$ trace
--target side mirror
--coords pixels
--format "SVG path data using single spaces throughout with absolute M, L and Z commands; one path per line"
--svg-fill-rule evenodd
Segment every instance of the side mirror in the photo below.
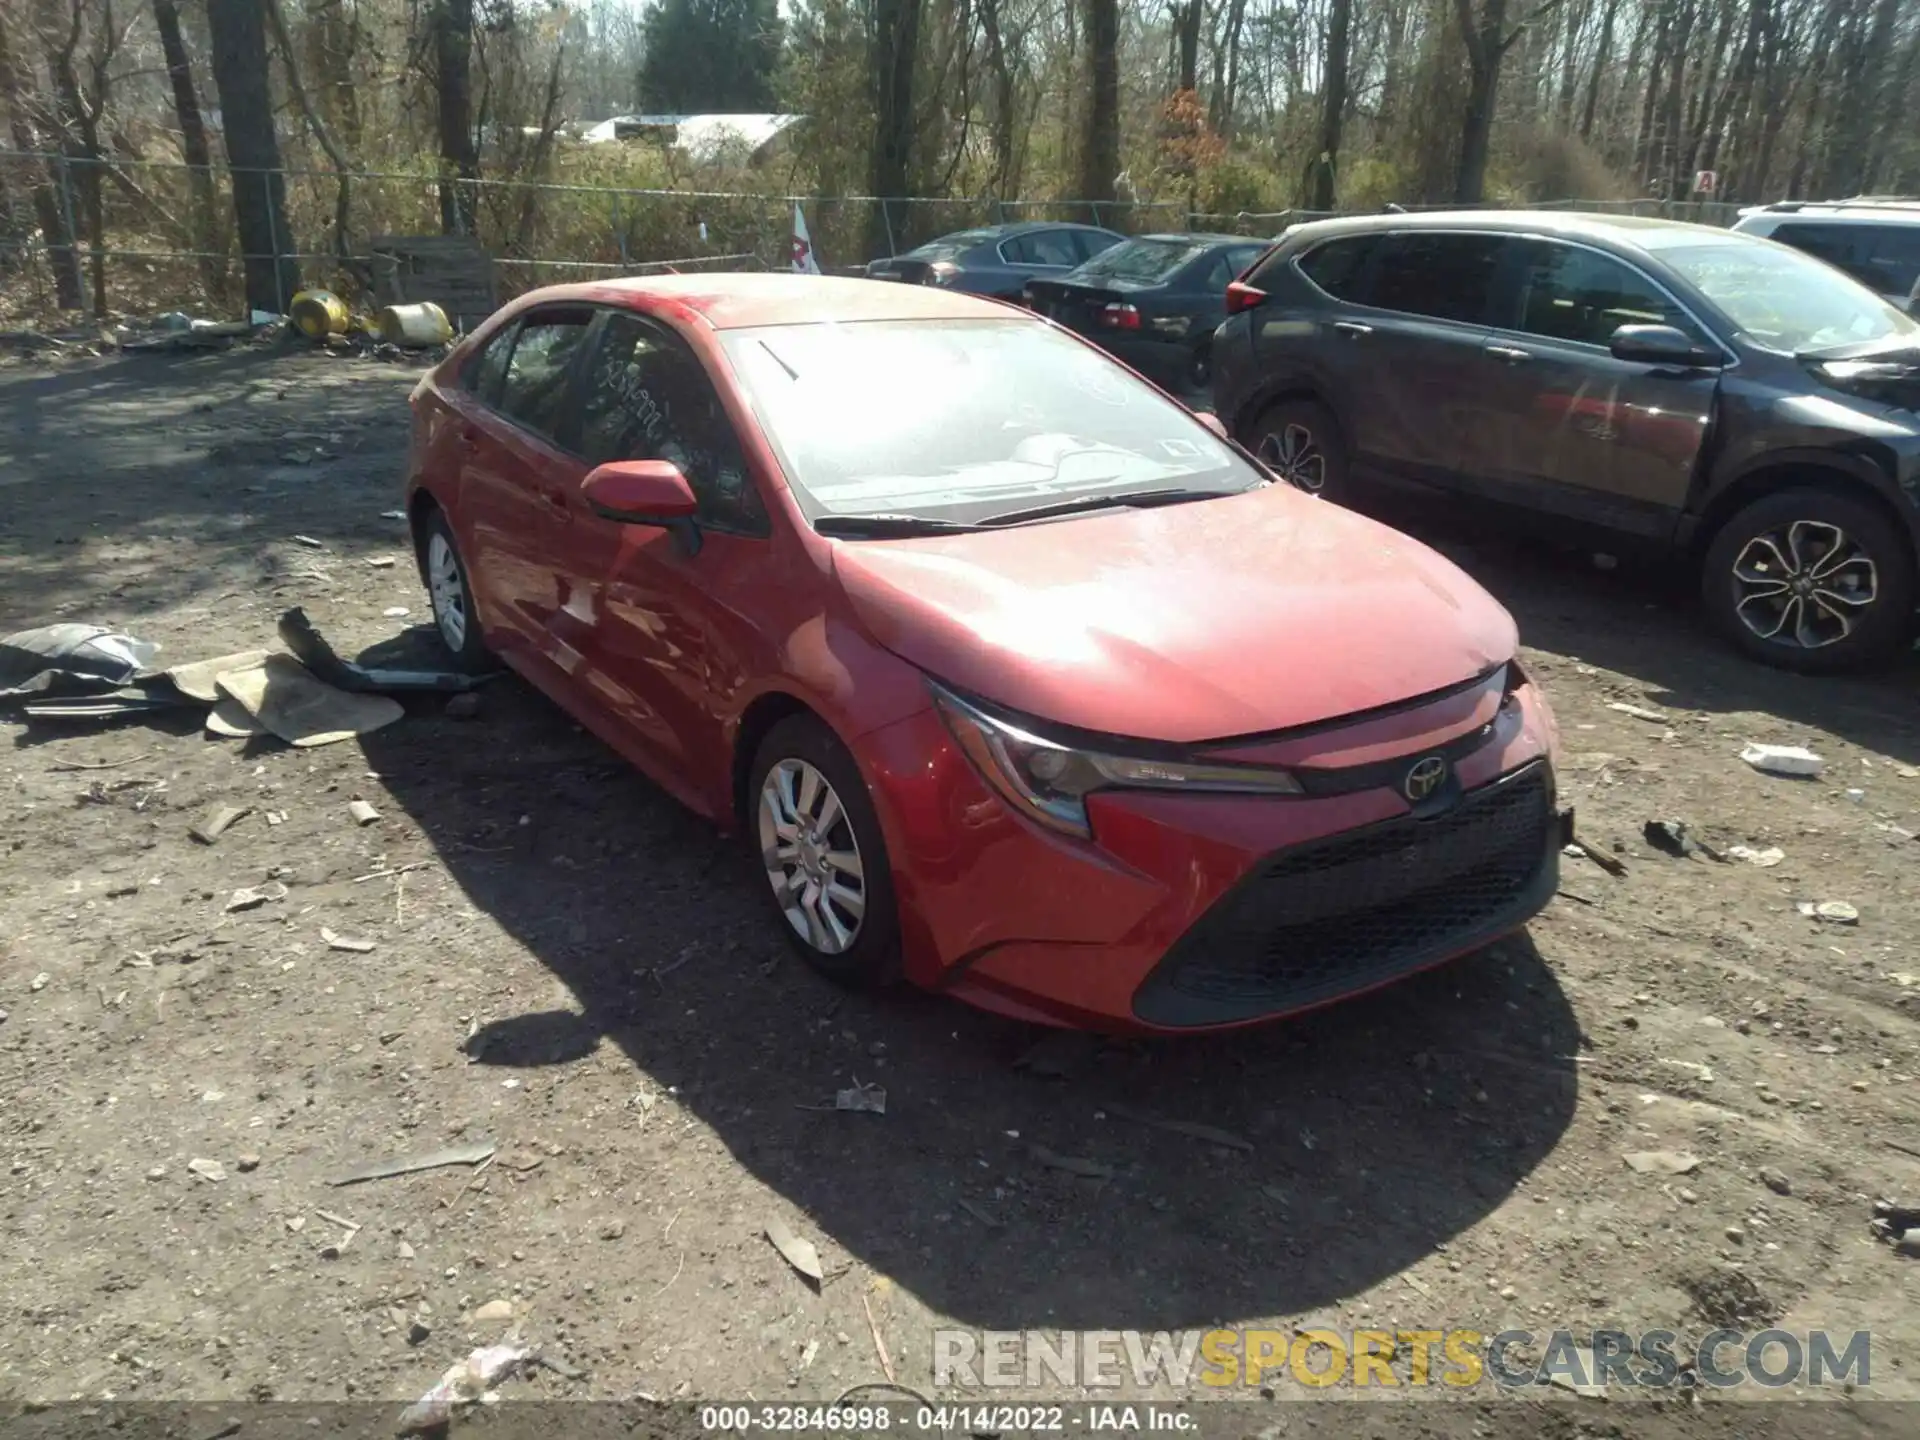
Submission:
M 1614 358 L 1627 362 L 1687 368 L 1722 368 L 1725 362 L 1721 353 L 1697 345 L 1682 331 L 1672 326 L 1647 324 L 1631 324 L 1619 327 L 1610 337 L 1609 350 Z
M 1210 411 L 1195 411 L 1195 418 L 1221 441 L 1230 443 L 1231 438 L 1226 427 L 1216 414 Z
M 671 462 L 659 460 L 612 461 L 594 468 L 582 483 L 581 494 L 592 509 L 602 517 L 624 523 L 669 527 L 691 519 L 697 512 L 698 502 L 681 470 Z

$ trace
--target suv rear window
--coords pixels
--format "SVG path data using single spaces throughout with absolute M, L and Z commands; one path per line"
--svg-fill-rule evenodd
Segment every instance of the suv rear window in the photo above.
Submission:
M 1501 235 L 1410 232 L 1387 237 L 1386 245 L 1375 264 L 1364 303 L 1374 307 L 1469 324 L 1487 323 L 1494 278 L 1507 239 Z

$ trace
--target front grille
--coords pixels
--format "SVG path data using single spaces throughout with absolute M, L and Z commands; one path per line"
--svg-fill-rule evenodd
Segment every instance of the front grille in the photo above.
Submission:
M 1168 952 L 1134 997 L 1135 1013 L 1145 1022 L 1169 1027 L 1224 1023 L 1314 1004 L 1403 974 L 1511 929 L 1542 907 L 1558 883 L 1552 774 L 1544 761 L 1466 793 L 1452 809 L 1428 819 L 1405 817 L 1278 853 L 1261 863 L 1211 907 Z

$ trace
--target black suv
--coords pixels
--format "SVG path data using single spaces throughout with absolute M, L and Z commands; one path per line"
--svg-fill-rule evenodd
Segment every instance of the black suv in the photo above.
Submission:
M 1378 485 L 1435 489 L 1569 525 L 1610 549 L 1650 544 L 1699 565 L 1703 599 L 1715 623 L 1749 655 L 1793 670 L 1836 671 L 1882 659 L 1907 645 L 1913 629 L 1920 492 L 1920 325 L 1850 278 L 1788 246 L 1723 230 L 1641 218 L 1526 212 L 1465 212 L 1333 220 L 1296 226 L 1234 287 L 1213 347 L 1215 408 L 1234 436 L 1293 484 L 1350 504 Z

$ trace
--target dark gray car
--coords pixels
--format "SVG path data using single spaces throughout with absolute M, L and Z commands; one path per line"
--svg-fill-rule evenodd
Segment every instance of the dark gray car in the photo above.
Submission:
M 1021 300 L 1027 281 L 1064 275 L 1127 237 L 1118 233 L 1089 225 L 1048 222 L 1022 222 L 964 230 L 933 240 L 903 254 L 870 262 L 865 272 L 871 278 L 930 284 L 1002 299 Z
M 1292 482 L 1348 504 L 1383 486 L 1420 487 L 1552 522 L 1611 549 L 1637 543 L 1698 565 L 1705 609 L 1733 643 L 1770 664 L 1806 671 L 1836 671 L 1900 653 L 1912 635 L 1920 499 L 1920 325 L 1855 280 L 1786 245 L 1724 230 L 1648 219 L 1535 212 L 1464 212 L 1318 222 L 1296 227 L 1228 293 L 1229 312 L 1212 345 L 1216 410 L 1233 434 Z

